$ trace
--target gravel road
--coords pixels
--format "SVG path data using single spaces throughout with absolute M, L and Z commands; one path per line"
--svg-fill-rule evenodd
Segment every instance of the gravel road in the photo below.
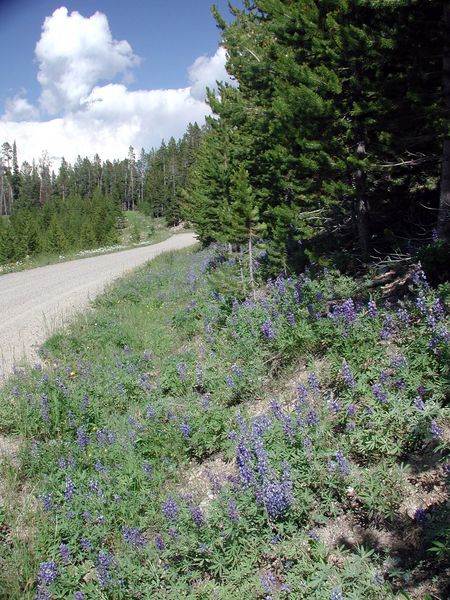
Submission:
M 5 378 L 11 373 L 12 367 L 23 359 L 36 360 L 38 348 L 46 338 L 70 317 L 84 307 L 114 279 L 164 252 L 184 248 L 195 243 L 194 233 L 180 233 L 160 243 L 115 253 L 66 262 L 0 276 L 0 380 Z

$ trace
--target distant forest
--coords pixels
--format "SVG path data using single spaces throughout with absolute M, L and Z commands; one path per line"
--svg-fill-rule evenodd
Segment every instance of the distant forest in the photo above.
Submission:
M 127 159 L 102 161 L 98 154 L 92 159 L 78 157 L 73 165 L 63 159 L 57 172 L 52 171 L 49 157 L 44 152 L 37 164 L 25 162 L 19 167 L 17 146 L 6 142 L 2 144 L 0 163 L 0 213 L 5 219 L 0 218 L 0 263 L 20 260 L 26 256 L 47 252 L 51 253 L 99 246 L 117 241 L 117 222 L 122 210 L 138 210 L 155 217 L 164 217 L 169 225 L 178 224 L 184 216 L 182 192 L 187 187 L 187 181 L 204 132 L 196 123 L 189 125 L 185 134 L 177 142 L 172 136 L 167 144 L 163 141 L 159 148 L 146 152 L 142 149 L 137 159 L 134 149 L 130 146 Z
M 3 144 L 0 185 L 0 209 L 12 226 L 16 212 L 78 197 L 79 201 L 100 194 L 110 203 L 111 209 L 137 209 L 156 216 L 164 216 L 169 224 L 190 221 L 204 244 L 218 242 L 237 256 L 252 280 L 255 245 L 263 251 L 267 273 L 286 273 L 312 261 L 354 269 L 372 260 L 403 259 L 422 253 L 422 259 L 441 264 L 449 263 L 450 218 L 450 3 L 439 0 L 327 0 L 321 1 L 243 0 L 243 9 L 231 8 L 233 19 L 227 23 L 214 7 L 213 12 L 227 52 L 227 70 L 236 84 L 219 84 L 218 92 L 207 95 L 212 112 L 204 129 L 192 124 L 179 142 L 172 139 L 158 149 L 136 156 L 132 147 L 126 159 L 114 162 L 78 158 L 73 166 L 63 161 L 57 175 L 52 173 L 45 156 L 35 165 L 24 163 L 19 170 L 14 145 Z

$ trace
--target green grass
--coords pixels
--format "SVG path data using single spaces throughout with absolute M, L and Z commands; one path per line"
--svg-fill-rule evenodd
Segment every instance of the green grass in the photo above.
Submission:
M 448 454 L 448 410 L 446 406 L 448 349 L 442 334 L 446 319 L 433 291 L 420 284 L 421 309 L 407 301 L 408 327 L 404 314 L 377 301 L 377 314 L 370 316 L 362 285 L 331 272 L 278 281 L 258 289 L 258 303 L 238 301 L 216 285 L 222 278 L 213 270 L 218 258 L 210 252 L 190 250 L 163 255 L 115 285 L 95 301 L 94 309 L 48 340 L 42 349 L 43 367 L 18 373 L 0 392 L 0 430 L 7 439 L 19 441 L 18 457 L 3 461 L 0 495 L 6 499 L 0 513 L 0 588 L 5 598 L 32 598 L 49 592 L 53 598 L 72 598 L 77 590 L 89 598 L 180 598 L 201 599 L 282 598 L 350 600 L 399 598 L 400 590 L 417 599 L 423 582 L 435 597 L 445 597 L 445 570 L 448 566 L 448 507 L 436 491 L 445 484 L 445 461 Z M 49 561 L 57 574 L 47 587 L 39 573 Z M 361 301 L 360 309 L 345 301 L 350 289 Z M 224 266 L 228 279 L 238 277 L 231 262 Z M 66 560 L 61 555 L 61 543 L 71 554 Z M 344 358 L 353 377 L 343 370 Z

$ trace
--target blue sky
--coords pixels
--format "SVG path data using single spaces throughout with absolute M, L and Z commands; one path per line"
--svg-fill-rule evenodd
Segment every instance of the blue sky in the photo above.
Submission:
M 72 161 L 77 154 L 83 155 L 98 151 L 102 158 L 114 158 L 111 153 L 124 154 L 129 145 L 149 147 L 159 144 L 161 137 L 180 136 L 190 120 L 202 121 L 209 108 L 204 103 L 204 86 L 214 86 L 215 78 L 227 79 L 224 68 L 225 52 L 219 48 L 220 33 L 210 12 L 211 0 L 121 0 L 116 2 L 107 0 L 54 2 L 50 0 L 3 0 L 0 4 L 0 64 L 3 85 L 0 91 L 0 143 L 16 139 L 20 158 L 30 160 L 46 149 L 56 164 L 62 155 Z M 223 16 L 229 15 L 226 0 L 215 0 Z M 103 17 L 93 16 L 96 11 L 103 13 Z

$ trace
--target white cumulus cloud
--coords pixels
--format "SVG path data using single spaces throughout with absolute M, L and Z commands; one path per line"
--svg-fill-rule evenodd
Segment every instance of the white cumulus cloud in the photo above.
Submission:
M 8 121 L 12 121 L 33 120 L 37 118 L 39 111 L 24 97 L 24 93 L 21 92 L 13 97 L 6 100 L 5 108 L 5 112 L 2 117 L 3 120 Z
M 127 40 L 117 41 L 113 39 L 106 16 L 98 12 L 87 19 L 75 11 L 69 14 L 67 8 L 62 7 L 55 10 L 53 14 L 45 19 L 40 40 L 36 43 L 35 54 L 39 65 L 38 80 L 42 88 L 40 103 L 43 109 L 52 114 L 77 108 L 81 99 L 88 94 L 97 82 L 103 80 L 110 80 L 118 74 L 124 73 L 138 63 L 139 59 L 134 54 Z
M 226 51 L 220 47 L 212 57 L 200 56 L 188 69 L 190 86 L 177 89 L 160 89 L 131 91 L 125 86 L 126 77 L 138 60 L 127 41 L 114 41 L 106 16 L 98 12 L 88 18 L 62 7 L 46 18 L 35 52 L 38 63 L 38 80 L 41 86 L 40 110 L 28 102 L 22 93 L 7 101 L 5 111 L 0 120 L 0 142 L 16 140 L 20 161 L 36 159 L 46 150 L 57 169 L 62 155 L 72 163 L 78 155 L 91 157 L 97 152 L 103 160 L 126 157 L 130 144 L 137 149 L 158 147 L 162 139 L 177 138 L 183 134 L 189 122 L 203 123 L 210 110 L 205 101 L 205 87 L 215 89 L 217 80 L 231 81 L 225 69 Z M 122 83 L 113 83 L 117 75 L 125 76 Z M 48 113 L 51 118 L 44 119 L 38 115 Z
M 225 67 L 226 59 L 226 49 L 220 46 L 212 57 L 204 56 L 199 56 L 188 69 L 189 78 L 191 85 L 191 94 L 195 99 L 202 100 L 206 99 L 206 87 L 214 91 L 217 87 L 216 82 L 221 81 L 233 84 L 234 82 L 227 72 Z

